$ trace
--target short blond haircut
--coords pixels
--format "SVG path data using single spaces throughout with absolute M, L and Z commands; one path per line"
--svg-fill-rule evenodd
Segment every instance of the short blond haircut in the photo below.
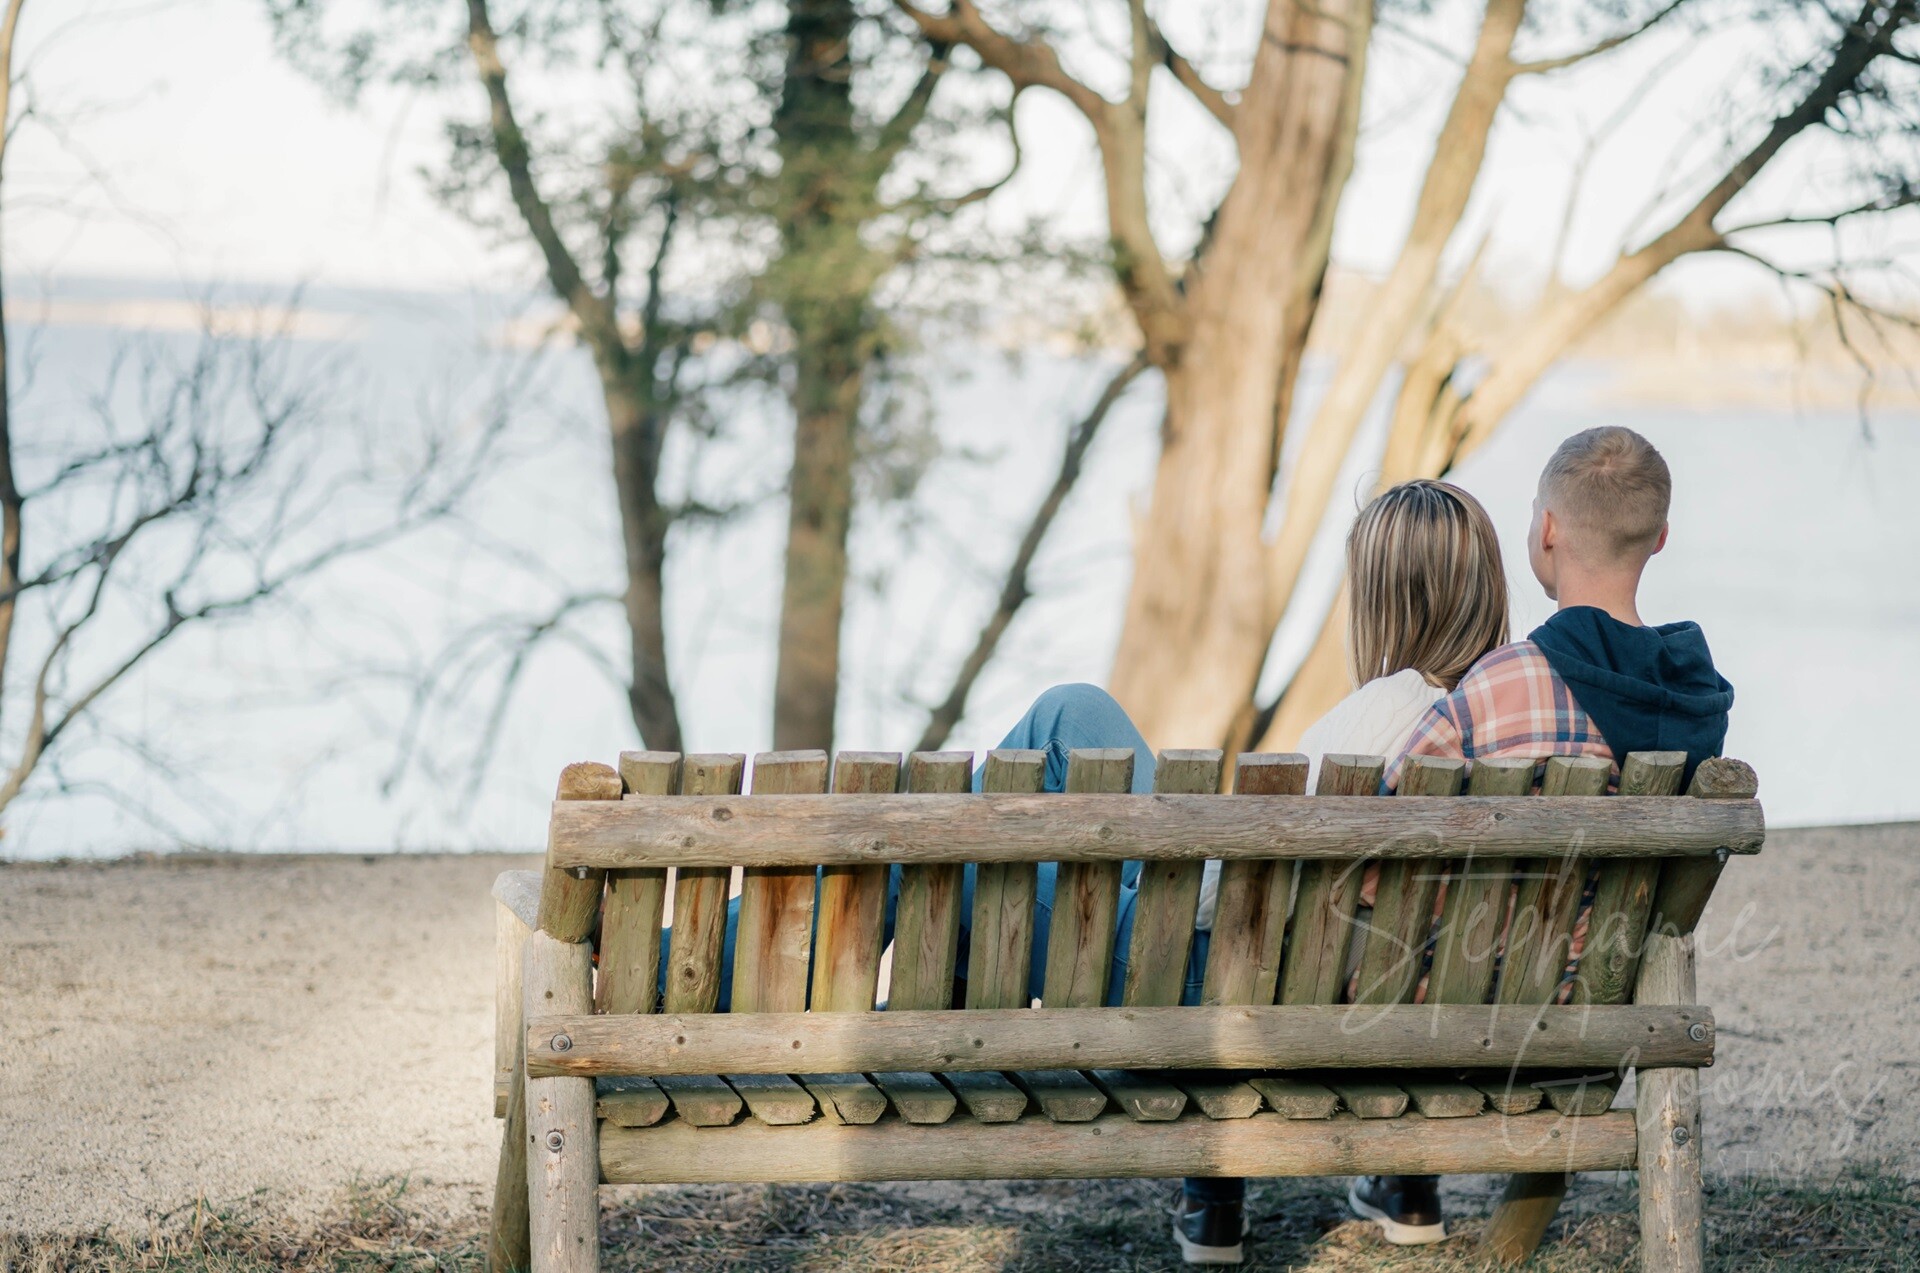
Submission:
M 1421 480 L 1399 484 L 1380 495 L 1361 512 L 1346 541 L 1350 592 L 1349 657 L 1356 686 L 1412 667 L 1434 684 L 1451 691 L 1479 657 L 1508 640 L 1508 593 L 1497 537 L 1486 511 L 1471 495 L 1445 482 Z
M 1576 556 L 1594 556 L 1637 565 L 1653 552 L 1668 518 L 1672 486 L 1670 470 L 1660 453 L 1641 434 L 1621 426 L 1601 426 L 1575 434 L 1562 442 L 1546 465 L 1539 484 L 1542 501 L 1565 523 L 1573 538 Z

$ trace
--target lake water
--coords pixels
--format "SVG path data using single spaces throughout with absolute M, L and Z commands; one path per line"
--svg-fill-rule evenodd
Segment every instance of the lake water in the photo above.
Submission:
M 618 651 L 624 637 L 615 612 L 588 612 L 575 644 L 549 643 L 530 659 L 485 769 L 474 758 L 503 659 L 475 656 L 448 669 L 464 706 L 432 716 L 422 748 L 395 770 L 409 702 L 398 675 L 489 612 L 541 613 L 566 592 L 618 589 L 619 572 L 605 440 L 583 356 L 568 351 L 525 365 L 495 338 L 518 307 L 497 298 L 312 292 L 300 365 L 331 367 L 343 437 L 406 441 L 427 420 L 469 422 L 505 368 L 527 371 L 504 461 L 474 499 L 468 521 L 359 561 L 301 591 L 300 604 L 182 638 L 106 699 L 99 736 L 80 737 L 64 763 L 65 794 L 45 779 L 11 812 L 2 854 L 32 858 L 100 856 L 188 841 L 246 850 L 397 850 L 538 845 L 554 776 L 562 764 L 637 745 L 621 693 L 583 649 Z M 1920 709 L 1920 417 L 1881 412 L 1868 435 L 1852 410 L 1664 408 L 1616 401 L 1605 368 L 1575 365 L 1560 370 L 1455 478 L 1486 502 L 1507 548 L 1521 633 L 1550 613 L 1525 569 L 1524 534 L 1537 469 L 1562 436 L 1602 422 L 1630 424 L 1665 452 L 1677 482 L 1670 546 L 1650 567 L 1641 601 L 1648 620 L 1698 619 L 1738 694 L 1727 750 L 1756 764 L 1770 820 L 1779 826 L 1920 818 L 1901 731 Z M 939 450 L 914 501 L 865 510 L 856 528 L 839 745 L 855 748 L 909 747 L 986 613 L 1027 514 L 1051 479 L 1068 424 L 1108 374 L 1103 362 L 957 346 L 928 352 L 919 373 Z M 777 418 L 741 400 L 714 446 L 672 455 L 676 477 L 710 500 L 756 497 L 725 525 L 682 534 L 670 575 L 672 659 L 690 748 L 750 752 L 767 746 L 784 511 L 778 492 L 790 455 Z M 1035 571 L 1036 596 L 1013 627 L 950 746 L 988 748 L 1036 691 L 1056 681 L 1105 679 L 1126 586 L 1130 524 L 1151 483 L 1159 389 L 1145 382 L 1115 412 Z M 187 348 L 174 291 L 70 280 L 50 290 L 60 305 L 9 304 L 17 339 L 37 368 L 20 430 L 39 445 L 70 427 L 115 351 Z M 1316 625 L 1356 496 L 1339 499 L 1266 678 L 1277 683 Z M 1341 489 L 1363 491 L 1372 456 L 1360 450 Z M 129 755 L 129 737 L 170 762 L 166 773 Z M 533 558 L 507 568 L 490 544 Z

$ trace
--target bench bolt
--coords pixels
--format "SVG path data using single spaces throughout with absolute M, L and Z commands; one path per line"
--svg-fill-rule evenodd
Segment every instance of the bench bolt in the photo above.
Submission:
M 545 1139 L 546 1146 L 551 1151 L 557 1153 L 562 1151 L 565 1142 L 563 1133 L 557 1129 L 549 1132 Z
M 1672 1139 L 1676 1146 L 1684 1146 L 1691 1140 L 1691 1133 L 1685 1126 L 1673 1128 Z
M 553 1051 L 560 1052 L 570 1051 L 572 1045 L 572 1041 L 569 1035 L 561 1033 L 554 1036 L 549 1043 Z
M 574 875 L 577 880 L 586 880 L 588 873 L 588 869 L 585 865 L 574 867 Z
M 1689 1027 L 1688 1032 L 1689 1038 L 1696 1042 L 1705 1042 L 1708 1037 L 1708 1027 L 1703 1023 L 1695 1023 Z

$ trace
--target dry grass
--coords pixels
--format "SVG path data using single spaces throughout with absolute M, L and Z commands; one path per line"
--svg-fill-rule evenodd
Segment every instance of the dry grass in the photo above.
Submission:
M 604 1266 L 611 1270 L 668 1273 L 823 1273 L 828 1270 L 912 1273 L 1129 1273 L 1177 1269 L 1165 1231 L 1172 1187 L 1161 1182 L 1062 1182 L 939 1188 L 854 1185 L 670 1188 L 630 1194 L 603 1213 Z M 350 1186 L 333 1222 L 297 1234 L 275 1225 L 257 1200 L 159 1217 L 147 1237 L 0 1238 L 0 1273 L 440 1273 L 477 1273 L 484 1265 L 483 1217 L 450 1226 L 428 1221 L 408 1205 L 404 1180 Z M 1847 1179 L 1814 1183 L 1745 1180 L 1722 1183 L 1709 1201 L 1710 1269 L 1739 1273 L 1830 1273 L 1834 1270 L 1920 1270 L 1920 1181 L 1865 1172 Z M 1249 1198 L 1256 1224 L 1246 1269 L 1309 1273 L 1482 1273 L 1475 1244 L 1482 1216 L 1459 1216 L 1455 1237 L 1437 1247 L 1404 1252 L 1384 1245 L 1371 1227 L 1345 1218 L 1339 1181 L 1276 1181 L 1256 1183 Z M 1630 1186 L 1587 1186 L 1528 1268 L 1543 1273 L 1609 1273 L 1636 1266 L 1637 1229 Z

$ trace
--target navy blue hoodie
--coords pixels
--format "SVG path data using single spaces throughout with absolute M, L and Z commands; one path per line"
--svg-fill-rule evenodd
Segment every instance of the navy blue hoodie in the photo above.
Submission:
M 1716 669 L 1702 631 L 1695 622 L 1680 622 L 1651 627 L 1629 626 L 1596 607 L 1578 606 L 1562 610 L 1529 634 L 1609 744 L 1618 763 L 1633 751 L 1685 751 L 1688 757 L 1686 781 L 1700 761 L 1722 754 L 1734 689 Z

